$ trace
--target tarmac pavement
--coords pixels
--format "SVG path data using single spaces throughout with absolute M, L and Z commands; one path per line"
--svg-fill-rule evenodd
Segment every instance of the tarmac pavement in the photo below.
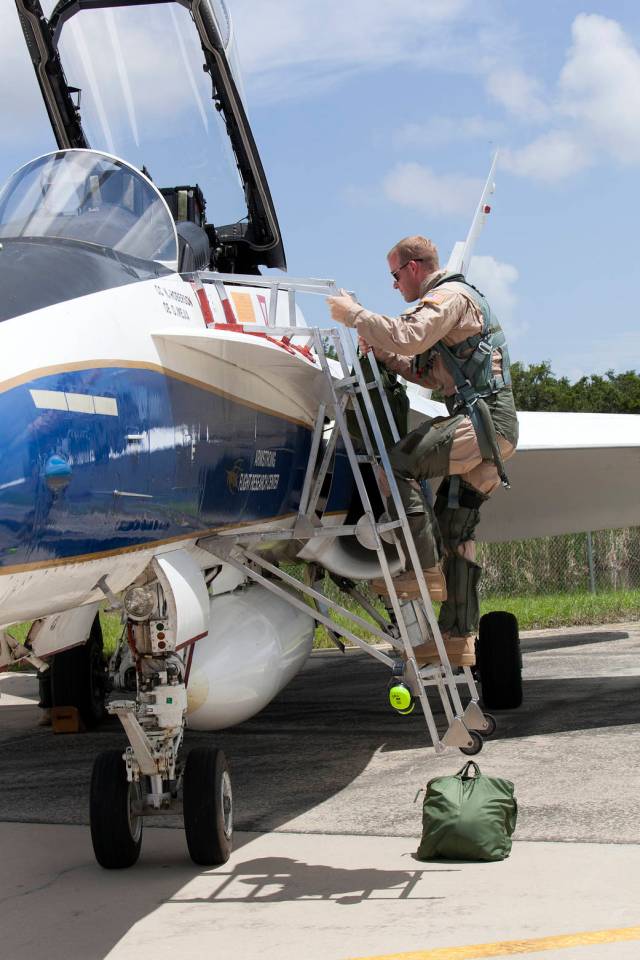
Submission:
M 215 742 L 231 757 L 236 807 L 236 845 L 230 863 L 221 868 L 203 871 L 189 862 L 179 821 L 163 819 L 163 827 L 146 827 L 141 862 L 130 871 L 105 872 L 95 865 L 86 823 L 90 771 L 96 752 L 124 743 L 115 721 L 96 733 L 60 737 L 37 725 L 35 679 L 15 674 L 0 677 L 0 821 L 2 931 L 0 958 L 35 958 L 45 946 L 47 958 L 206 958 L 338 960 L 392 956 L 409 960 L 454 960 L 518 954 L 570 960 L 639 960 L 640 951 L 640 780 L 637 767 L 640 742 L 640 623 L 538 632 L 523 636 L 525 702 L 519 710 L 498 712 L 498 732 L 476 758 L 484 772 L 514 780 L 520 815 L 511 858 L 495 864 L 421 863 L 413 858 L 420 832 L 420 803 L 414 804 L 415 792 L 433 775 L 455 772 L 467 760 L 457 750 L 436 758 L 417 713 L 404 719 L 391 713 L 385 703 L 386 669 L 360 653 L 317 652 L 280 697 L 255 719 L 220 734 L 189 733 L 187 746 Z

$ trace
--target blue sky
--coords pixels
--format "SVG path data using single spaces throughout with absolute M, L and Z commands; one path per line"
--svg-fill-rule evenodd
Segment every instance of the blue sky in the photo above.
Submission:
M 403 303 L 392 288 L 384 255 L 404 234 L 423 233 L 436 241 L 445 262 L 453 242 L 464 237 L 495 147 L 502 151 L 491 214 L 477 249 L 471 277 L 488 293 L 510 339 L 512 357 L 528 362 L 550 359 L 554 372 L 574 378 L 589 373 L 640 368 L 640 336 L 637 305 L 640 276 L 637 247 L 640 157 L 640 5 L 622 0 L 584 6 L 569 0 L 528 4 L 506 0 L 417 0 L 412 5 L 391 0 L 378 8 L 366 0 L 229 0 L 253 127 L 279 215 L 291 274 L 328 277 L 355 291 L 367 306 L 386 313 L 399 313 Z M 15 94 L 4 98 L 0 177 L 54 144 L 10 3 L 0 17 L 0 79 Z M 312 302 L 306 312 L 314 322 L 328 322 L 322 302 Z M 177 165 L 189 147 L 183 141 L 171 147 Z

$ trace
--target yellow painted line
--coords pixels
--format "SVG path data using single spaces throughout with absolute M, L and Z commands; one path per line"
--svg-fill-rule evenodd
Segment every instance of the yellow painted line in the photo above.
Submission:
M 523 940 L 506 941 L 454 947 L 441 947 L 432 949 L 355 958 L 349 960 L 481 960 L 487 958 L 499 957 L 592 945 L 640 940 L 640 926 L 612 929 Z

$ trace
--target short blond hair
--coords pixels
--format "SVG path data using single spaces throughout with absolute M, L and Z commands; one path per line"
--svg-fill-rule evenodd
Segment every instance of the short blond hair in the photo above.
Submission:
M 388 253 L 388 258 L 395 254 L 402 263 L 411 260 L 419 260 L 424 262 L 428 272 L 433 272 L 439 269 L 439 258 L 437 249 L 434 243 L 430 240 L 422 236 L 417 235 L 407 237 L 399 241 Z

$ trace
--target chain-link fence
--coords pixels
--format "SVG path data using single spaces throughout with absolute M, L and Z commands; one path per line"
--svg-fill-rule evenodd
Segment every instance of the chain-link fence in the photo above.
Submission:
M 592 592 L 640 588 L 640 526 L 628 529 L 599 531 L 493 544 L 478 544 L 478 562 L 482 564 L 481 594 L 485 596 L 515 596 L 584 591 Z

